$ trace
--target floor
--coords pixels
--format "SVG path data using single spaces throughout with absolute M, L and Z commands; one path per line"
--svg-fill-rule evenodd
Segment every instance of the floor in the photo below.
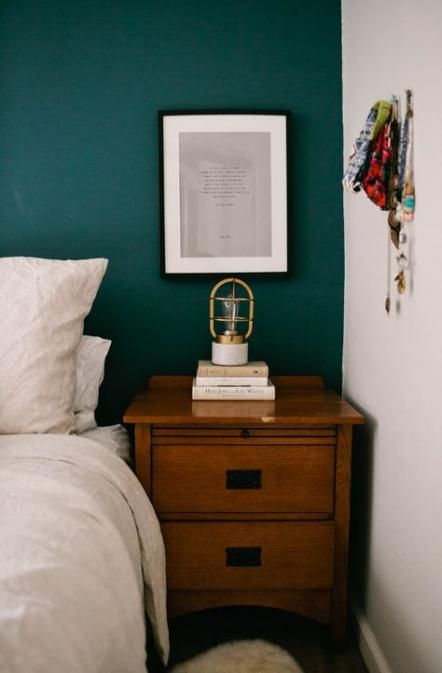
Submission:
M 330 637 L 328 629 L 308 620 L 282 611 L 265 608 L 256 608 L 238 607 L 212 610 L 196 613 L 175 619 L 170 623 L 171 651 L 170 667 L 218 644 L 231 640 L 250 638 L 261 638 L 277 644 L 291 653 L 306 673 L 367 673 L 366 667 L 350 636 L 348 646 L 345 652 L 336 652 Z M 164 673 L 165 669 L 159 663 L 153 651 L 148 660 L 148 673 Z

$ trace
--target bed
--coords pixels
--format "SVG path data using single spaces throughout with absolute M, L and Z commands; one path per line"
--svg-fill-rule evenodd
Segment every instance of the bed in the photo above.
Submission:
M 161 659 L 167 662 L 169 646 L 167 620 L 164 546 L 156 514 L 128 463 L 130 459 L 127 434 L 122 426 L 96 427 L 95 414 L 109 340 L 83 335 L 84 317 L 89 312 L 107 265 L 107 260 L 44 260 L 33 258 L 0 258 L 0 441 L 0 673 L 144 673 L 148 668 L 146 661 L 146 624 L 148 620 Z

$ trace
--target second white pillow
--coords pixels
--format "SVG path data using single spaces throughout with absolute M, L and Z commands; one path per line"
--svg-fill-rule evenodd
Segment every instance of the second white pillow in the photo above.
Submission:
M 104 377 L 105 360 L 112 341 L 100 337 L 83 335 L 81 339 L 77 353 L 76 375 L 77 379 L 74 405 L 75 433 L 81 433 L 96 427 L 95 411 L 98 405 L 99 389 Z

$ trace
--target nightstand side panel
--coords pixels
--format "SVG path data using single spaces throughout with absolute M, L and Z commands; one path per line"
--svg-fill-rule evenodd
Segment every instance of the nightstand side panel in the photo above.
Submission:
M 152 465 L 151 452 L 151 425 L 143 423 L 135 423 L 135 467 L 137 476 L 149 497 L 151 496 L 152 488 L 151 465 Z

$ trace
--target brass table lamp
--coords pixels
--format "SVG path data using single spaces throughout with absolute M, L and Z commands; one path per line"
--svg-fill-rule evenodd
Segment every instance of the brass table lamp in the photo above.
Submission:
M 254 316 L 254 298 L 250 287 L 242 280 L 232 277 L 218 282 L 211 291 L 209 303 L 210 331 L 214 339 L 212 343 L 212 363 L 222 365 L 240 365 L 248 363 L 248 339 L 252 333 Z

